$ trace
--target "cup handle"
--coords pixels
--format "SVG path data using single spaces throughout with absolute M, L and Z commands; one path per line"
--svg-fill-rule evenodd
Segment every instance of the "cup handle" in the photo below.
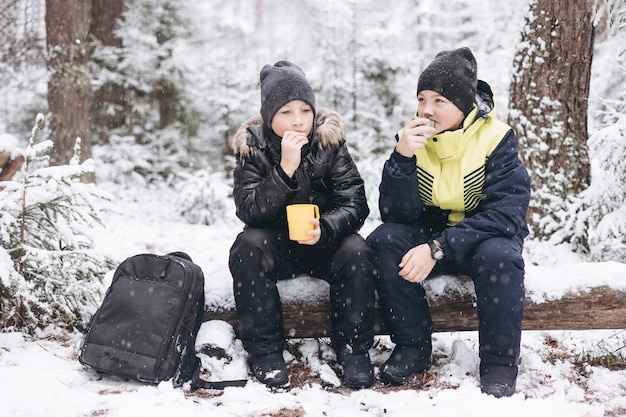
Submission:
M 316 219 L 320 219 L 319 207 L 316 205 L 314 205 L 314 216 Z

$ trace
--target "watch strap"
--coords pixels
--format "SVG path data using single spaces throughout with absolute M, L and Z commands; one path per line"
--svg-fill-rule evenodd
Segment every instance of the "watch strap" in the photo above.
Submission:
M 443 249 L 434 242 L 434 240 L 430 240 L 427 242 L 430 248 L 432 258 L 438 261 L 442 259 L 443 259 L 444 255 Z

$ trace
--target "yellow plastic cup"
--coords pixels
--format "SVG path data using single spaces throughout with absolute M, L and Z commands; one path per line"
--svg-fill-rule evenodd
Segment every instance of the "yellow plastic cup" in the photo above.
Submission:
M 286 207 L 289 235 L 290 240 L 299 241 L 312 239 L 313 237 L 307 234 L 307 232 L 314 229 L 314 225 L 310 222 L 312 218 L 320 219 L 319 208 L 316 204 L 293 204 Z

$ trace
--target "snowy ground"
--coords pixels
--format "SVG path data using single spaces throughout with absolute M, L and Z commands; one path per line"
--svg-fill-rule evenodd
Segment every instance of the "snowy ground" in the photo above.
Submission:
M 378 384 L 372 389 L 348 390 L 338 385 L 340 376 L 331 351 L 323 340 L 292 340 L 285 354 L 290 368 L 291 388 L 273 392 L 252 379 L 245 388 L 229 388 L 223 391 L 202 390 L 194 392 L 174 388 L 166 382 L 153 386 L 111 378 L 102 378 L 77 361 L 81 335 L 50 329 L 36 339 L 17 334 L 0 334 L 0 415 L 13 417 L 152 416 L 407 416 L 412 415 L 445 417 L 499 415 L 510 417 L 545 416 L 597 417 L 626 415 L 626 370 L 613 370 L 585 363 L 585 359 L 612 354 L 626 355 L 626 330 L 523 332 L 517 393 L 511 398 L 498 399 L 479 393 L 477 332 L 439 333 L 434 336 L 434 367 L 406 387 L 392 388 Z M 187 251 L 205 272 L 207 303 L 227 304 L 233 301 L 227 262 L 228 250 L 241 225 L 231 216 L 218 225 L 202 226 L 183 224 L 175 211 L 175 194 L 153 190 L 114 190 L 125 214 L 105 216 L 107 228 L 99 232 L 96 247 L 119 261 L 139 252 L 164 253 L 175 250 Z M 547 247 L 529 243 L 526 249 L 528 295 L 537 300 L 555 298 L 567 292 L 603 284 L 622 289 L 626 289 L 626 263 L 586 264 L 563 248 Z M 210 347 L 212 352 L 221 349 L 230 359 L 201 354 L 203 365 L 212 379 L 246 378 L 245 354 L 230 325 L 219 320 L 203 324 L 197 344 Z M 370 353 L 377 366 L 389 356 L 390 340 L 381 336 Z M 376 225 L 373 221 L 363 229 L 364 236 Z M 301 289 L 286 287 L 286 296 Z

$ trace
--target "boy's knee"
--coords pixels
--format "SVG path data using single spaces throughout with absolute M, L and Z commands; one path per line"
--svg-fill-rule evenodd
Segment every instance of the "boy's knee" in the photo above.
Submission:
M 273 240 L 273 236 L 271 230 L 261 229 L 257 229 L 251 228 L 243 231 L 238 235 L 233 246 L 248 247 L 265 247 Z
M 238 235 L 230 250 L 229 265 L 231 272 L 238 271 L 245 271 L 250 268 L 255 269 L 261 268 L 264 272 L 273 270 L 277 263 L 276 258 L 279 252 L 275 237 L 270 230 L 260 229 L 246 229 Z
M 355 234 L 344 239 L 334 256 L 334 261 L 342 261 L 345 263 L 357 263 L 361 264 L 366 263 L 368 268 L 371 267 L 374 257 L 374 251 L 360 235 Z
M 482 244 L 475 252 L 472 261 L 474 268 L 477 272 L 488 270 L 506 270 L 510 269 L 517 270 L 524 270 L 524 263 L 521 251 L 514 243 L 508 239 L 492 239 Z
M 388 244 L 393 242 L 393 236 L 397 234 L 398 229 L 398 225 L 391 223 L 383 223 L 377 227 L 374 231 L 370 233 L 366 240 L 369 245 L 374 246 L 378 244 Z

